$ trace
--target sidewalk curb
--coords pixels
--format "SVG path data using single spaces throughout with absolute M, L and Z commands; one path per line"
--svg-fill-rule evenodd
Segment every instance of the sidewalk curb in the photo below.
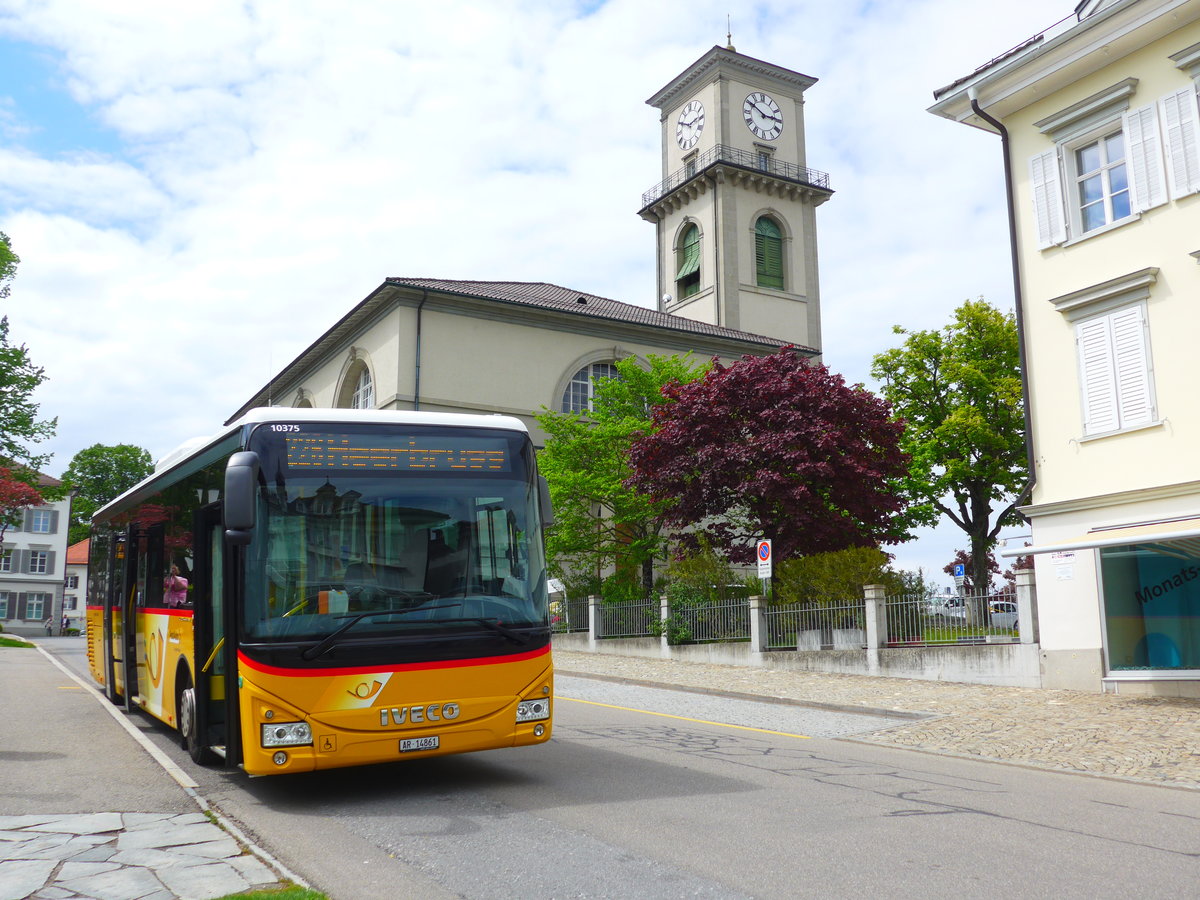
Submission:
M 73 672 L 35 641 L 31 641 L 45 658 L 99 702 L 143 750 L 147 752 L 182 789 L 204 814 L 214 820 L 217 825 L 231 835 L 244 848 L 283 878 L 304 889 L 314 890 L 309 883 L 251 840 L 241 829 L 197 793 L 198 784 L 194 780 L 130 723 L 123 713 L 123 708 L 115 706 L 93 685 Z
M 915 721 L 940 718 L 943 714 L 932 712 L 916 712 L 905 710 L 797 700 L 790 698 L 691 686 L 651 680 L 630 678 L 622 676 L 587 673 L 556 667 L 555 674 L 565 676 L 613 682 L 650 688 L 656 688 L 754 702 L 759 702 L 816 709 L 841 713 L 858 714 Z

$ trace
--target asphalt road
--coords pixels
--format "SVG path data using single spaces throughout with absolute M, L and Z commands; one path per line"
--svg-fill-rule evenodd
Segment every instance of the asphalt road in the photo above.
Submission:
M 1193 792 L 1046 772 L 853 743 L 838 739 L 890 724 L 877 718 L 563 677 L 556 683 L 555 737 L 547 746 L 290 777 L 249 779 L 239 774 L 198 770 L 177 747 L 173 733 L 139 716 L 143 730 L 200 782 L 199 792 L 278 858 L 337 900 L 408 897 L 531 898 L 952 897 L 1191 897 L 1200 883 L 1200 807 Z

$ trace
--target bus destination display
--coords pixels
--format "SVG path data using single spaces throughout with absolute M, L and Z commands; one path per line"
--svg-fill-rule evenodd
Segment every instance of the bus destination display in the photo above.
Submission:
M 313 469 L 332 470 L 397 470 L 455 472 L 483 471 L 500 472 L 511 471 L 507 442 L 502 439 L 461 437 L 442 439 L 426 436 L 401 436 L 298 433 L 285 435 L 286 467 L 295 470 Z

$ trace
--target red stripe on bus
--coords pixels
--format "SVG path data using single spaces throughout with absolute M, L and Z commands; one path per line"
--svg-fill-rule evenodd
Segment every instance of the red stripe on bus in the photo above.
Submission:
M 357 675 L 384 672 L 417 671 L 421 670 L 444 669 L 492 665 L 510 662 L 521 662 L 550 654 L 551 648 L 547 646 L 520 654 L 501 656 L 475 658 L 463 660 L 447 660 L 368 667 L 337 667 L 313 669 L 286 668 L 267 665 L 247 658 L 242 651 L 238 651 L 239 662 L 251 669 L 270 675 L 293 677 L 319 677 L 343 675 Z
M 139 607 L 134 611 L 138 614 L 150 614 L 189 617 L 194 616 L 194 610 L 190 609 L 183 609 L 168 607 Z M 93 605 L 89 604 L 84 609 L 102 611 L 105 607 L 102 605 Z M 114 611 L 121 612 L 120 607 L 114 607 Z

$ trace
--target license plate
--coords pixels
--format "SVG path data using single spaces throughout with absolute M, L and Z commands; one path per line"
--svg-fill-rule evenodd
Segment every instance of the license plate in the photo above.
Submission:
M 429 736 L 417 738 L 399 740 L 399 749 L 401 753 L 421 751 L 435 750 L 439 748 L 439 736 Z

